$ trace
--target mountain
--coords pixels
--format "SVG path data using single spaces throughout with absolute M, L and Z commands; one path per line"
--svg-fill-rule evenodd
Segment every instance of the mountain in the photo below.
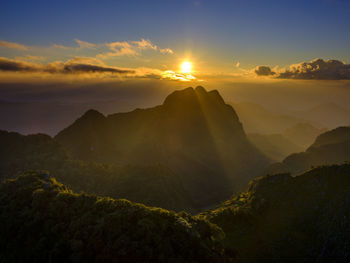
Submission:
M 293 115 L 303 118 L 307 120 L 319 123 L 328 128 L 333 129 L 340 126 L 345 126 L 350 124 L 350 110 L 344 108 L 335 103 L 329 103 L 325 104 L 322 104 L 307 110 L 294 112 Z
M 285 130 L 303 121 L 303 117 L 297 117 L 290 115 L 277 113 L 269 110 L 265 108 L 258 104 L 247 102 L 243 102 L 239 103 L 233 103 L 232 105 L 235 109 L 247 133 L 272 134 L 281 133 Z
M 0 256 L 1 262 L 124 262 L 128 263 L 139 262 L 231 262 L 222 247 L 221 242 L 224 235 L 220 228 L 204 220 L 185 213 L 176 213 L 161 209 L 148 207 L 122 199 L 114 199 L 92 195 L 74 193 L 69 188 L 55 180 L 55 178 L 46 173 L 29 172 L 14 179 L 7 180 L 0 185 Z
M 298 123 L 295 125 L 287 129 L 282 133 L 284 137 L 285 137 L 294 143 L 300 146 L 305 149 L 312 144 L 318 135 L 327 131 L 327 129 L 317 128 L 312 125 L 311 124 L 306 122 L 301 122 L 303 123 Z
M 63 145 L 74 159 L 121 165 L 144 165 L 159 163 L 167 167 L 177 175 L 197 207 L 206 207 L 217 203 L 231 196 L 234 191 L 240 190 L 268 164 L 269 160 L 259 151 L 248 140 L 237 115 L 233 108 L 225 103 L 223 99 L 216 90 L 207 92 L 204 88 L 200 86 L 194 89 L 190 88 L 174 91 L 165 99 L 163 104 L 152 108 L 144 109 L 137 109 L 131 112 L 113 114 L 105 116 L 94 110 L 90 110 L 68 127 L 57 134 L 55 139 Z
M 283 174 L 264 176 L 251 182 L 247 190 L 231 199 L 215 209 L 202 214 L 201 216 L 222 228 L 225 233 L 224 246 L 229 249 L 234 248 L 237 256 L 235 262 L 251 263 L 276 262 L 350 262 L 350 250 L 348 245 L 350 241 L 350 234 L 348 222 L 350 215 L 350 164 L 343 164 L 316 168 L 301 175 L 293 177 L 288 174 Z
M 147 205 L 156 206 L 178 211 L 185 210 L 191 212 L 195 212 L 194 204 L 177 176 L 168 168 L 160 164 L 142 165 L 126 165 L 122 166 L 114 165 L 109 165 L 93 162 L 72 160 L 67 154 L 64 148 L 56 141 L 48 135 L 40 134 L 24 136 L 13 132 L 0 131 L 0 174 L 0 181 L 10 178 L 16 177 L 24 172 L 33 170 L 40 171 L 50 171 L 59 180 L 70 186 L 74 190 L 78 192 L 83 191 L 89 193 L 94 193 L 115 198 L 125 198 L 132 201 L 141 202 Z
M 290 173 L 295 174 L 305 171 L 315 166 L 330 164 L 340 164 L 347 161 L 350 161 L 350 127 L 339 127 L 335 129 L 324 133 L 318 136 L 313 144 L 304 152 L 292 154 L 285 158 L 281 163 L 277 163 L 273 164 L 268 168 L 266 172 L 269 173 L 292 172 Z
M 303 148 L 294 143 L 280 134 L 266 134 L 268 135 L 254 133 L 252 134 L 247 134 L 250 141 L 262 152 L 271 159 L 275 161 L 280 161 L 292 153 L 301 152 Z

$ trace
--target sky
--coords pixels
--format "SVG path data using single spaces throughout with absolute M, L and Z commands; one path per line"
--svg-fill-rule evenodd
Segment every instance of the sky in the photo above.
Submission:
M 2 0 L 0 8 L 0 102 L 54 101 L 61 103 L 89 103 L 96 106 L 96 101 L 115 101 L 121 103 L 108 111 L 124 110 L 154 105 L 161 102 L 168 93 L 175 89 L 200 85 L 209 89 L 218 89 L 228 101 L 251 101 L 268 106 L 294 108 L 330 102 L 334 102 L 346 107 L 350 98 L 350 0 L 311 0 L 303 1 L 265 0 L 127 0 L 42 1 L 34 0 Z M 187 61 L 187 70 L 181 65 Z
M 0 40 L 39 48 L 32 51 L 0 49 L 0 56 L 14 58 L 26 54 L 46 58 L 46 62 L 71 58 L 73 56 L 96 56 L 96 52 L 89 50 L 74 52 L 66 50 L 42 50 L 42 48 L 57 45 L 72 47 L 78 47 L 77 39 L 91 43 L 105 43 L 148 40 L 154 45 L 164 49 L 169 48 L 174 53 L 162 56 L 146 50 L 136 59 L 131 56 L 105 59 L 108 65 L 124 67 L 147 67 L 177 70 L 180 59 L 192 58 L 197 63 L 194 68 L 199 71 L 221 73 L 240 72 L 235 65 L 248 69 L 261 65 L 278 66 L 282 67 L 318 58 L 335 59 L 349 63 L 350 59 L 350 35 L 348 31 L 350 26 L 350 0 L 271 1 L 235 0 L 186 0 L 172 1 L 162 0 L 148 1 L 138 0 L 118 1 L 114 0 L 92 1 L 88 0 L 82 1 L 30 1 L 6 0 L 1 3 L 0 16 Z

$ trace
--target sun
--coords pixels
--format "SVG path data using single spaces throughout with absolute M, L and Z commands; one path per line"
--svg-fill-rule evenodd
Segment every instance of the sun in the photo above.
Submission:
M 188 74 L 191 73 L 192 65 L 192 63 L 188 61 L 184 61 L 183 63 L 182 61 L 181 68 L 181 72 L 184 73 Z

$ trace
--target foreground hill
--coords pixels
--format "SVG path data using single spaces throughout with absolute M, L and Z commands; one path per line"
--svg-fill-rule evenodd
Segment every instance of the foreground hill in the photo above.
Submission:
M 247 138 L 237 115 L 232 107 L 227 105 L 216 90 L 207 92 L 204 88 L 199 86 L 195 89 L 191 88 L 175 91 L 167 97 L 162 105 L 147 109 L 138 109 L 131 112 L 114 114 L 106 117 L 95 110 L 90 110 L 55 137 L 68 151 L 71 156 L 76 159 L 121 165 L 131 164 L 140 165 L 159 163 L 167 167 L 178 175 L 184 187 L 199 208 L 214 204 L 227 198 L 235 191 L 240 190 L 268 164 L 269 160 L 251 144 Z
M 59 143 L 47 135 L 41 134 L 24 136 L 13 132 L 0 131 L 0 181 L 7 178 L 13 178 L 29 170 L 47 170 L 54 174 L 57 179 L 66 184 L 76 191 L 83 191 L 116 198 L 126 198 L 131 201 L 140 202 L 148 205 L 161 207 L 178 211 L 185 210 L 190 212 L 194 212 L 194 205 L 188 194 L 177 176 L 166 167 L 159 164 L 147 165 L 132 165 L 122 166 L 101 164 L 94 162 L 72 160 L 67 155 L 65 151 Z
M 350 161 L 350 127 L 340 127 L 333 130 L 324 133 L 318 136 L 313 144 L 304 152 L 292 154 L 284 159 L 281 163 L 277 163 L 270 166 L 267 171 L 269 173 L 292 172 L 290 173 L 296 174 L 311 168 L 311 167 L 316 166 L 328 164 L 340 164 L 346 161 Z
M 178 214 L 157 208 L 152 208 L 139 204 L 132 203 L 126 200 L 117 200 L 89 195 L 73 193 L 70 189 L 58 182 L 52 177 L 44 173 L 28 173 L 15 179 L 8 180 L 0 185 L 0 262 L 175 262 L 225 262 L 223 250 L 220 241 L 224 235 L 220 228 L 202 219 L 192 217 L 185 213 Z
M 237 262 L 319 262 L 350 262 L 349 244 L 350 240 L 350 228 L 348 222 L 350 215 L 350 164 L 316 168 L 299 176 L 293 177 L 287 174 L 270 175 L 259 178 L 251 182 L 248 190 L 228 201 L 218 208 L 201 215 L 223 229 L 226 235 L 224 242 L 226 248 L 235 248 L 238 254 Z

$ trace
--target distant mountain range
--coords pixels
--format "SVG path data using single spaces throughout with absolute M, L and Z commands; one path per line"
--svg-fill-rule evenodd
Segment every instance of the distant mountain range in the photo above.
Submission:
M 313 122 L 318 123 L 325 127 L 329 129 L 333 129 L 340 126 L 346 126 L 350 124 L 350 110 L 344 108 L 335 103 L 329 103 L 325 104 L 322 104 L 307 110 L 300 111 L 296 111 L 292 113 L 293 115 Z
M 317 128 L 310 124 L 311 123 L 304 122 L 300 122 L 289 128 L 285 130 L 282 134 L 285 138 L 289 139 L 289 140 L 305 149 L 311 145 L 314 141 L 318 135 L 327 131 L 327 129 L 323 128 Z
M 304 148 L 296 144 L 284 136 L 280 134 L 266 134 L 268 135 L 262 134 L 253 133 L 248 135 L 249 139 L 258 149 L 266 155 L 272 160 L 276 161 L 282 161 L 284 158 L 293 153 L 300 152 L 304 150 Z
M 314 143 L 304 152 L 291 154 L 287 157 L 280 163 L 276 163 L 271 165 L 266 172 L 270 173 L 291 172 L 292 174 L 296 174 L 307 170 L 315 166 L 323 165 L 328 164 L 340 164 L 347 161 L 350 161 L 350 127 L 339 127 L 335 129 L 324 133 L 318 136 Z
M 297 117 L 290 115 L 277 113 L 267 109 L 262 106 L 261 105 L 249 102 L 243 102 L 239 103 L 230 103 L 235 109 L 247 133 L 272 134 L 281 133 L 287 129 L 305 120 L 303 118 Z
M 320 105 L 305 110 L 293 111 L 287 110 L 283 113 L 270 110 L 258 104 L 250 102 L 242 102 L 238 103 L 230 103 L 235 109 L 242 122 L 245 129 L 248 133 L 254 133 L 267 134 L 282 133 L 286 130 L 300 123 L 307 123 L 318 129 L 333 129 L 337 127 L 350 125 L 350 110 L 344 108 L 335 103 L 320 104 Z

